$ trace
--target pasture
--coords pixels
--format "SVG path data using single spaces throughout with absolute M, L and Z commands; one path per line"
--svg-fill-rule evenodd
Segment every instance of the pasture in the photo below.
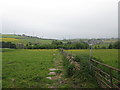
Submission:
M 35 38 L 0 38 L 0 43 L 2 41 L 7 42 L 11 42 L 17 44 L 17 43 L 21 43 L 25 45 L 30 42 L 33 43 L 47 44 L 51 44 L 52 42 L 52 40 L 49 40 L 45 39 L 47 40 Z
M 104 63 L 114 67 L 118 68 L 118 49 L 93 49 L 92 52 L 93 57 L 94 57 Z M 90 53 L 90 50 L 88 49 L 84 50 L 66 50 L 67 52 L 78 55 L 82 54 L 83 55 L 88 55 L 89 57 Z
M 7 49 L 3 49 L 3 54 L 2 58 L 3 62 L 2 78 L 2 84 L 3 88 L 41 88 L 39 87 L 46 88 L 47 86 L 47 84 L 52 84 L 53 82 L 53 81 L 46 78 L 48 76 L 49 68 L 53 68 L 54 66 L 54 62 L 56 58 L 54 54 L 56 54 L 59 52 L 56 50 L 23 50 Z
M 111 43 L 101 43 L 103 44 L 99 44 L 93 45 L 93 48 L 108 48 L 110 44 Z
M 2 41 L 9 42 L 13 42 L 18 40 L 19 39 L 11 38 L 0 38 L 0 43 Z
M 37 37 L 33 38 L 35 37 L 31 37 L 21 36 L 10 34 L 4 34 L 0 35 L 0 43 L 2 41 L 7 42 L 11 42 L 15 44 L 21 43 L 25 45 L 30 42 L 33 43 L 46 44 L 51 44 L 53 40 L 51 39 L 35 38 Z M 64 43 L 65 43 L 68 41 L 58 40 L 61 41 Z M 1 36 L 2 36 L 2 37 L 1 38 Z
M 68 64 L 67 61 L 60 53 L 59 50 L 55 49 L 3 49 L 2 52 L 2 76 L 2 87 L 5 88 L 46 88 L 51 87 L 56 88 L 77 88 L 81 87 L 88 88 L 94 88 L 98 87 L 97 84 L 94 79 L 90 77 L 88 66 L 87 59 L 88 61 L 90 51 L 88 49 L 76 50 L 66 50 L 64 51 L 74 54 L 72 55 L 76 55 L 80 56 L 80 60 L 81 68 L 83 68 L 79 71 L 71 71 L 72 65 L 70 65 L 70 61 Z M 117 68 L 118 64 L 118 50 L 116 49 L 93 49 L 93 57 L 95 57 L 97 61 L 98 60 L 109 65 Z M 58 71 L 59 74 L 62 75 L 60 79 L 58 74 L 57 79 L 53 80 L 48 79 L 45 77 L 49 77 L 48 73 L 50 73 L 49 69 L 52 68 L 57 68 L 62 66 L 63 67 L 62 70 L 64 71 Z M 73 77 L 72 75 L 70 78 L 69 73 L 73 73 Z
M 88 80 L 86 81 L 83 80 L 87 78 L 82 78 L 78 80 L 74 78 L 70 77 L 66 77 L 66 70 L 63 65 L 62 63 L 63 61 L 63 57 L 57 49 L 36 49 L 32 50 L 26 49 L 28 50 L 22 49 L 3 49 L 2 58 L 3 62 L 2 68 L 3 66 L 2 78 L 2 87 L 5 88 L 46 88 L 50 87 L 65 88 L 84 87 L 96 87 L 93 82 L 91 83 L 92 82 Z M 48 79 L 45 77 L 49 77 L 48 73 L 50 72 L 49 69 L 52 68 L 61 68 L 59 67 L 63 67 L 62 72 L 61 74 L 61 71 L 55 72 L 58 73 L 61 75 L 61 79 L 59 75 L 54 77 L 57 79 L 53 80 Z M 83 77 L 81 73 L 79 76 Z M 76 80 L 77 80 L 77 82 L 73 81 Z

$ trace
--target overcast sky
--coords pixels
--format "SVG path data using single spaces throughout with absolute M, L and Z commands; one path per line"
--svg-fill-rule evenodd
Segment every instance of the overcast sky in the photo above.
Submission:
M 74 38 L 101 38 L 118 37 L 118 1 L 120 0 L 1 0 L 2 13 L 2 17 L 0 19 L 0 24 L 2 24 L 2 33 L 12 33 L 21 34 L 32 35 L 47 38 L 65 39 Z

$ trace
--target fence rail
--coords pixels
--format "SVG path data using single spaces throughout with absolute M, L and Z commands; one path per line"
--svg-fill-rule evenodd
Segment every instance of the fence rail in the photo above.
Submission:
M 120 89 L 120 69 L 115 68 L 108 65 L 92 59 L 88 60 L 90 61 L 89 65 L 90 63 L 90 68 L 93 73 L 93 74 L 95 77 L 95 78 L 97 81 L 100 87 L 105 88 L 115 88 Z M 64 51 L 64 49 L 60 49 L 63 55 L 68 58 L 70 62 L 74 61 L 74 59 L 72 55 Z M 81 70 L 79 68 L 81 67 L 77 67 L 80 65 L 77 65 L 77 62 L 74 63 L 76 64 L 75 67 L 77 70 Z M 102 70 L 100 66 L 104 67 L 108 69 L 108 71 L 104 70 Z M 118 73 L 114 75 L 113 72 L 113 70 L 115 74 L 115 72 Z
M 105 88 L 115 88 L 120 89 L 120 80 L 117 79 L 120 79 L 120 69 L 115 68 L 110 66 L 106 64 L 104 64 L 98 61 L 92 59 L 90 60 L 90 64 L 91 70 L 92 70 L 97 81 L 100 86 L 100 87 Z M 100 67 L 100 65 L 103 67 L 108 68 L 106 69 L 110 71 L 108 71 L 102 70 Z M 116 72 L 115 76 L 114 74 L 113 76 L 113 71 L 115 73 Z M 95 63 L 96 65 L 97 66 L 94 65 Z

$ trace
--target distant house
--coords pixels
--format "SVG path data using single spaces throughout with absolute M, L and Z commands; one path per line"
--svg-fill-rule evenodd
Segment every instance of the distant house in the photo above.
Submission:
M 95 45 L 96 44 L 100 44 L 104 42 L 100 39 L 91 39 L 87 41 L 84 41 L 89 44 Z

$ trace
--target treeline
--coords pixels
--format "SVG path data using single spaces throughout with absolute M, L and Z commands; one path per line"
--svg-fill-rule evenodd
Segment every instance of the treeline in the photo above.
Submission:
M 38 44 L 31 44 L 30 41 L 27 45 L 26 43 L 26 48 L 29 49 L 57 49 L 61 48 L 66 49 L 85 49 L 89 48 L 89 45 L 87 43 L 81 42 L 72 43 L 72 42 L 63 43 L 62 41 L 54 40 L 53 40 L 51 44 L 40 44 L 42 45 Z
M 10 42 L 6 42 L 2 41 L 1 43 L 0 41 L 0 48 L 16 48 L 16 45 Z
M 53 40 L 51 44 L 43 44 L 35 43 L 37 44 L 29 42 L 29 43 L 25 45 L 18 43 L 19 44 L 15 44 L 11 42 L 3 42 L 5 41 L 0 42 L 0 48 L 14 48 L 17 49 L 15 48 L 22 49 L 57 49 L 61 48 L 66 49 L 88 49 L 89 47 L 89 45 L 87 43 L 83 42 L 71 42 L 69 41 L 66 43 L 61 42 L 63 41 Z M 109 46 L 107 47 L 96 47 L 98 48 L 94 47 L 94 49 L 120 49 L 120 40 L 118 41 L 113 44 L 109 44 Z
M 92 48 L 95 49 L 120 49 L 120 41 L 116 41 L 118 42 L 112 43 L 107 46 L 96 45 Z
M 108 48 L 111 49 L 120 49 L 120 40 L 119 40 L 113 44 L 110 44 Z

